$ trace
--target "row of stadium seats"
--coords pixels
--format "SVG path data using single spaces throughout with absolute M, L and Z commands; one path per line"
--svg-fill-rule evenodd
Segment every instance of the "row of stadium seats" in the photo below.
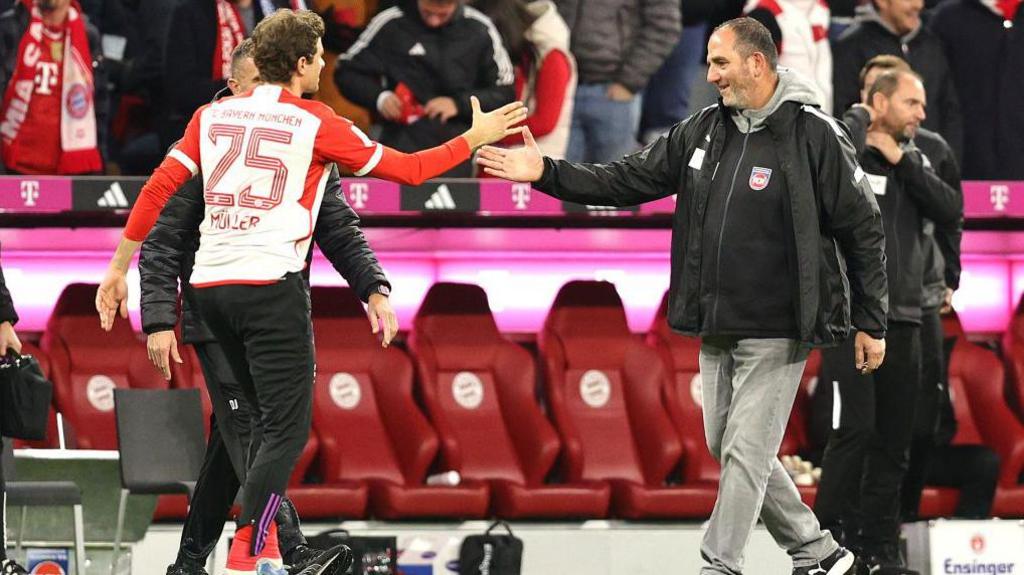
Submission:
M 393 346 L 384 350 L 370 332 L 362 305 L 349 289 L 313 287 L 312 300 L 318 366 L 314 394 L 313 432 L 296 469 L 288 492 L 305 518 L 555 518 L 699 519 L 711 515 L 719 470 L 705 446 L 700 408 L 699 341 L 671 333 L 666 324 L 664 300 L 649 332 L 640 338 L 629 331 L 622 303 L 612 283 L 574 280 L 560 289 L 538 338 L 539 358 L 499 334 L 484 291 L 475 285 L 438 283 L 429 290 L 414 320 L 406 352 Z M 93 307 L 95 285 L 75 284 L 63 291 L 41 340 L 41 360 L 55 385 L 55 407 L 65 416 L 75 448 L 116 449 L 113 397 L 114 387 L 162 388 L 168 385 L 149 363 L 144 345 L 127 322 L 118 321 L 110 333 L 100 331 Z M 1016 484 L 1024 465 L 1024 427 L 1004 399 L 1004 368 L 995 353 L 967 341 L 954 315 L 947 322 L 947 333 L 959 336 L 951 359 L 950 376 L 959 428 L 954 444 L 985 443 L 998 452 L 1003 466 L 994 507 L 995 516 L 1024 517 L 1024 488 Z M 795 454 L 807 448 L 806 417 L 820 362 L 815 352 L 809 361 L 780 454 Z M 950 515 L 957 504 L 957 490 L 928 488 L 922 502 L 922 517 Z M 175 367 L 171 387 L 204 387 L 200 366 L 190 347 L 185 349 L 186 363 Z M 429 473 L 456 469 L 464 480 L 457 487 L 425 485 Z M 162 498 L 157 518 L 183 518 L 184 499 Z M 800 487 L 804 500 L 813 503 L 815 487 Z

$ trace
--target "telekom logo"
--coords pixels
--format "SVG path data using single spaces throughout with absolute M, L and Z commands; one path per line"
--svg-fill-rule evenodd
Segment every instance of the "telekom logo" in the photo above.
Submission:
M 990 201 L 996 211 L 1004 211 L 1007 204 L 1009 203 L 1010 199 L 1009 187 L 1006 185 L 992 185 L 990 188 Z
M 32 207 L 36 205 L 36 200 L 39 196 L 39 181 L 27 180 L 20 183 L 20 194 L 26 207 Z
M 359 182 L 349 184 L 349 196 L 354 208 L 359 209 L 365 208 L 368 197 L 369 186 L 367 183 Z
M 516 209 L 521 210 L 526 210 L 531 198 L 531 188 L 530 184 L 524 183 L 512 183 L 512 199 L 515 204 Z

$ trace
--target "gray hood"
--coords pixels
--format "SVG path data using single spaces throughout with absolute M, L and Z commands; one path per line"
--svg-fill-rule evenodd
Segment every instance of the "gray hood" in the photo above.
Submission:
M 763 128 L 767 119 L 785 102 L 792 102 L 821 107 L 821 101 L 818 89 L 813 82 L 794 70 L 782 67 L 778 67 L 778 84 L 772 97 L 763 108 L 733 111 L 731 118 L 741 132 L 745 133 L 758 131 Z

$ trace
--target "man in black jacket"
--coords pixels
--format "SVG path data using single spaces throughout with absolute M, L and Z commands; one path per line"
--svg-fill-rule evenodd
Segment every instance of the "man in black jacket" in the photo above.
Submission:
M 195 346 L 214 408 L 206 457 L 183 530 L 178 556 L 167 571 L 168 575 L 204 575 L 203 565 L 219 538 L 227 516 L 245 476 L 248 461 L 258 446 L 258 432 L 250 413 L 250 403 L 237 384 L 220 346 L 199 314 L 189 279 L 199 239 L 199 226 L 206 214 L 201 178 L 193 179 L 171 198 L 143 245 L 139 262 L 143 328 L 148 335 L 149 354 L 154 363 L 169 379 L 171 358 L 180 362 L 173 329 L 177 321 L 178 281 L 183 285 L 182 310 L 182 340 Z M 314 240 L 364 301 L 391 288 L 358 226 L 358 217 L 343 198 L 337 169 L 332 171 L 314 232 Z M 343 573 L 351 558 L 347 550 L 333 549 L 321 553 L 308 547 L 300 529 L 298 514 L 286 497 L 277 514 L 279 546 L 291 573 Z M 251 56 L 252 40 L 246 40 L 234 53 L 228 86 L 233 93 L 244 93 L 260 80 Z M 341 552 L 342 556 L 325 566 L 325 562 Z M 329 570 L 309 570 L 313 564 Z
M 166 112 L 161 129 L 161 149 L 165 149 L 181 137 L 188 121 L 197 109 L 211 100 L 217 92 L 226 87 L 227 78 L 218 73 L 214 64 L 224 32 L 219 9 L 222 4 L 229 4 L 229 15 L 236 16 L 242 36 L 249 37 L 254 28 L 268 13 L 280 8 L 293 8 L 293 2 L 286 0 L 183 0 L 175 4 L 167 27 L 168 33 L 167 46 L 162 58 L 162 93 L 153 95 L 164 100 Z M 297 0 L 298 8 L 305 7 L 303 0 Z
M 13 326 L 18 322 L 18 316 L 13 305 L 9 290 L 7 289 L 2 269 L 0 269 L 0 357 L 5 357 L 10 350 L 20 354 L 22 346 Z M 7 558 L 5 545 L 0 545 L 0 573 L 14 575 L 24 574 L 28 572 L 19 564 L 15 560 Z M 6 533 L 6 495 L 2 464 L 0 462 L 0 532 Z M 0 452 L 3 452 L 3 438 L 0 438 Z
M 881 364 L 885 351 L 887 292 L 881 218 L 849 138 L 838 122 L 818 109 L 813 85 L 795 74 L 776 70 L 777 52 L 767 28 L 748 17 L 723 23 L 712 35 L 708 45 L 709 81 L 717 86 L 722 100 L 673 127 L 669 134 L 639 152 L 608 164 L 577 164 L 542 157 L 527 130 L 526 147 L 514 150 L 484 147 L 477 160 L 491 176 L 534 183 L 535 188 L 561 199 L 590 204 L 632 205 L 676 194 L 676 203 L 668 322 L 676 332 L 704 337 L 700 354 L 704 424 L 709 450 L 723 464 L 718 499 L 700 551 L 708 564 L 701 574 L 740 574 L 743 569 L 743 549 L 759 515 L 777 542 L 793 557 L 794 574 L 845 575 L 855 559 L 820 527 L 778 459 L 777 454 L 810 347 L 833 345 L 845 339 L 855 325 L 858 367 L 869 373 Z
M 888 345 L 890 360 L 871 377 L 849 368 L 853 350 L 852 341 L 823 353 L 821 379 L 836 385 L 838 416 L 821 464 L 823 472 L 814 508 L 820 520 L 838 538 L 860 551 L 869 568 L 884 574 L 907 573 L 898 552 L 900 517 L 900 489 L 908 463 L 908 453 L 914 429 L 914 409 L 919 391 L 922 351 L 921 335 L 924 264 L 924 217 L 943 229 L 956 228 L 962 220 L 963 198 L 959 190 L 935 173 L 933 161 L 916 147 L 914 139 L 925 116 L 925 91 L 921 77 L 906 67 L 880 73 L 866 94 L 869 105 L 844 116 L 854 133 L 862 135 L 860 160 L 882 212 L 886 238 L 889 286 Z M 934 162 L 942 161 L 944 171 L 956 165 L 947 145 L 944 154 L 934 156 Z
M 951 145 L 959 157 L 963 148 L 964 126 L 953 76 L 940 39 L 921 22 L 922 0 L 874 0 L 874 5 L 869 4 L 856 23 L 844 32 L 833 45 L 834 114 L 839 117 L 852 105 L 861 101 L 859 75 L 868 60 L 879 54 L 898 56 L 908 61 L 911 67 L 923 77 L 930 104 L 928 115 L 922 125 L 929 130 L 940 133 Z
M 948 0 L 940 3 L 929 21 L 929 27 L 942 42 L 963 111 L 965 131 L 963 163 L 963 177 L 970 180 L 1022 180 L 1024 174 L 1024 108 L 1021 104 L 1021 96 L 1024 92 L 1024 11 L 1020 3 L 989 0 Z
M 384 10 L 375 17 L 348 51 L 340 56 L 335 71 L 335 80 L 342 94 L 351 101 L 376 113 L 382 125 L 381 143 L 405 153 L 438 145 L 463 132 L 469 127 L 472 116 L 470 96 L 476 94 L 483 109 L 493 109 L 515 100 L 513 67 L 496 28 L 487 16 L 460 0 L 404 0 L 398 5 Z M 467 162 L 445 174 L 454 177 L 469 177 L 473 167 Z

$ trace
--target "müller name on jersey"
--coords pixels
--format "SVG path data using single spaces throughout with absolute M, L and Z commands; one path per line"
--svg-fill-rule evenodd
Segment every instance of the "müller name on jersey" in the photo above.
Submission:
M 220 230 L 248 230 L 256 227 L 260 220 L 260 216 L 250 215 L 245 215 L 221 210 L 210 213 L 210 228 Z
M 209 111 L 213 119 L 232 119 L 275 123 L 298 127 L 302 126 L 302 118 L 293 115 L 281 113 L 277 113 L 255 112 L 250 110 L 228 109 L 213 107 Z

